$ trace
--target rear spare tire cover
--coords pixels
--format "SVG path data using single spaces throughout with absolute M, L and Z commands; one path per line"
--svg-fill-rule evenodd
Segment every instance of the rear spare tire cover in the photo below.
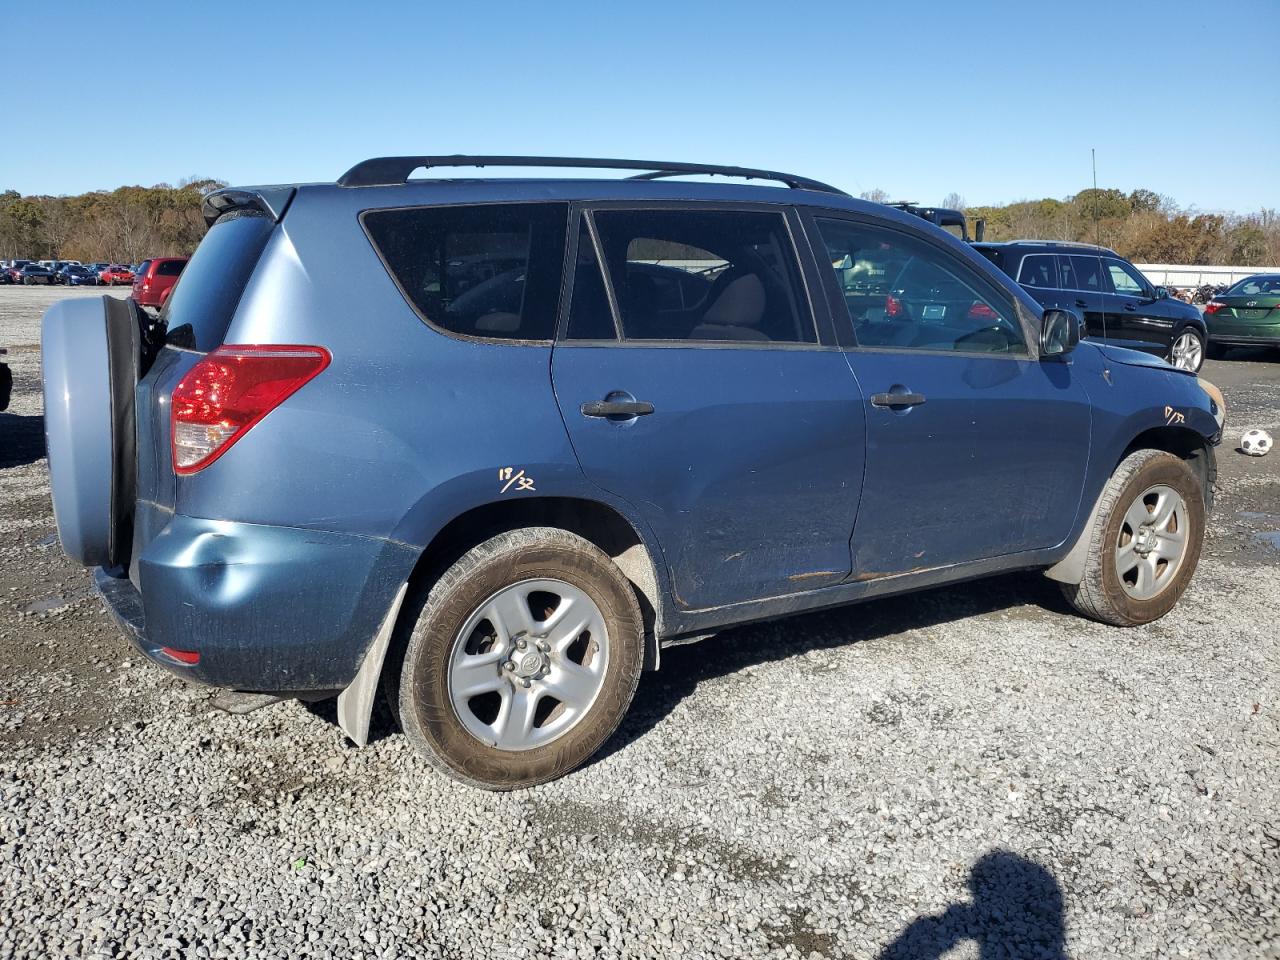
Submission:
M 61 546 L 69 557 L 87 566 L 113 566 L 125 562 L 130 545 L 136 485 L 136 428 L 134 402 L 140 359 L 140 328 L 132 303 L 116 298 L 101 298 L 58 301 L 47 310 L 42 321 L 42 369 L 46 440 L 55 517 Z

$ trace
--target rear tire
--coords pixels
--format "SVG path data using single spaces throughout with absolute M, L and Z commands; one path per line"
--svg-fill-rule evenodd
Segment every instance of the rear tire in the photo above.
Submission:
M 1165 615 L 1176 604 L 1192 578 L 1200 556 L 1205 526 L 1205 498 L 1200 482 L 1186 462 L 1164 451 L 1147 449 L 1134 452 L 1119 465 L 1103 491 L 1100 511 L 1092 529 L 1082 583 L 1061 585 L 1067 601 L 1082 615 L 1115 626 L 1134 626 L 1149 623 Z
M 566 774 L 590 758 L 618 727 L 632 700 L 643 664 L 643 620 L 631 585 L 608 556 L 584 538 L 560 529 L 534 526 L 502 533 L 471 549 L 438 578 L 421 602 L 406 648 L 398 682 L 398 718 L 412 745 L 440 772 L 471 786 L 492 790 L 509 790 L 537 785 Z

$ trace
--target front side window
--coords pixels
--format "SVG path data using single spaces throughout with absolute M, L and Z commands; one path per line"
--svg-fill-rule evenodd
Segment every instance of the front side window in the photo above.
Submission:
M 1056 271 L 1056 256 L 1041 254 L 1027 256 L 1023 259 L 1018 279 L 1019 283 L 1039 288 L 1052 289 L 1058 286 Z
M 558 202 L 409 208 L 367 211 L 362 219 L 370 239 L 405 294 L 428 322 L 449 332 L 474 337 L 534 341 L 551 340 L 554 334 L 565 243 L 567 205 Z
M 815 343 L 816 339 L 813 317 L 803 293 L 795 252 L 782 214 L 731 210 L 597 210 L 593 216 L 618 309 L 623 337 L 630 340 L 701 341 L 743 343 Z
M 1106 264 L 1112 288 L 1116 294 L 1139 297 L 1145 296 L 1147 284 L 1135 268 L 1124 262 L 1115 260 L 1106 260 Z
M 996 302 L 979 292 L 961 267 L 929 244 L 903 234 L 849 221 L 818 219 L 818 226 L 837 282 L 843 294 L 859 345 L 868 347 L 1010 354 L 1027 354 L 1025 338 L 1010 303 Z

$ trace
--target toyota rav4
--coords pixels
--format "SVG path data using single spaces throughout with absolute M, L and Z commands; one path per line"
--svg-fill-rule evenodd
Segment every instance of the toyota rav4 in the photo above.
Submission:
M 620 724 L 644 668 L 658 668 L 662 647 L 746 623 L 1020 569 L 1042 569 L 1082 614 L 1115 625 L 1145 624 L 1167 613 L 1189 584 L 1200 554 L 1224 413 L 1220 393 L 1193 375 L 1143 353 L 1081 338 L 1078 315 L 1043 307 L 970 246 L 921 218 L 795 175 L 743 168 L 609 159 L 457 157 L 387 157 L 360 163 L 333 184 L 221 189 L 204 200 L 209 230 L 158 318 L 121 299 L 67 300 L 50 307 L 42 323 L 46 429 L 57 524 L 64 551 L 90 568 L 109 608 L 146 658 L 190 680 L 273 698 L 337 694 L 340 726 L 363 745 L 375 696 L 384 690 L 409 740 L 440 770 L 469 784 L 502 790 L 547 781 L 583 763 Z M 473 164 L 642 170 L 631 179 L 408 179 L 418 169 Z M 721 175 L 781 184 L 672 180 L 681 174 Z

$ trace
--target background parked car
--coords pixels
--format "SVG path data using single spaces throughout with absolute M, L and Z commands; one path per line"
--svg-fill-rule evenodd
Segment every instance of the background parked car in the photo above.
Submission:
M 111 266 L 111 262 L 92 262 L 94 263 L 85 264 L 86 269 L 90 270 L 96 276 L 106 269 Z
M 1205 319 L 1208 326 L 1210 356 L 1222 357 L 1231 346 L 1247 346 L 1280 348 L 1280 274 L 1260 274 L 1245 278 L 1210 300 L 1205 307 Z
M 13 378 L 11 368 L 6 364 L 0 361 L 0 411 L 7 409 L 11 398 Z M 0 347 L 0 356 L 7 355 L 7 350 Z
M 1086 337 L 1113 345 L 1159 355 L 1181 369 L 1198 372 L 1203 362 L 1208 331 L 1197 308 L 1169 296 L 1165 288 L 1153 285 L 1133 264 L 1108 248 L 1079 243 L 1022 240 L 999 243 L 975 243 L 973 247 L 1020 283 L 1042 306 L 1074 311 L 1082 317 Z
M 90 270 L 80 265 L 67 265 L 59 272 L 58 281 L 69 286 L 98 285 L 99 281 L 98 276 Z
M 98 274 L 99 281 L 104 285 L 111 286 L 133 284 L 135 277 L 133 271 L 125 265 L 110 265 Z
M 133 298 L 142 306 L 158 308 L 163 306 L 189 259 L 185 257 L 147 259 L 140 264 L 133 280 Z
M 28 285 L 43 283 L 51 285 L 55 283 L 55 274 L 51 269 L 38 263 L 29 263 L 20 270 L 21 282 Z

